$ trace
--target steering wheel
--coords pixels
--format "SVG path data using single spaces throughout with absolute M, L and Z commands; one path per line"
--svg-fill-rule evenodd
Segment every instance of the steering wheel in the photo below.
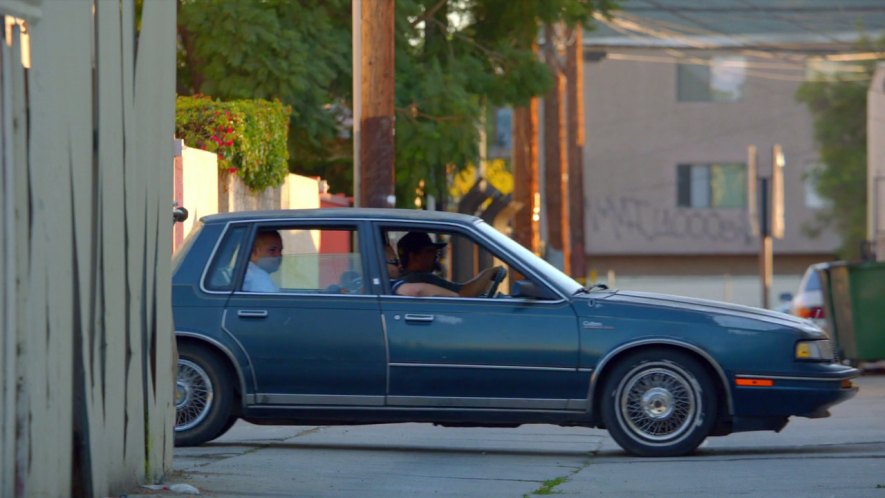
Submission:
M 488 290 L 482 297 L 490 298 L 494 298 L 500 285 L 503 280 L 507 275 L 507 270 L 503 267 L 498 267 L 494 276 L 493 276 L 491 284 Z

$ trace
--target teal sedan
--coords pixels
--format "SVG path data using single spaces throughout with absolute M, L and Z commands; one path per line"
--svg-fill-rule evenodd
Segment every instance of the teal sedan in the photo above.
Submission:
M 219 437 L 238 419 L 268 425 L 333 425 L 422 422 L 444 426 L 513 427 L 528 423 L 605 428 L 626 452 L 643 456 L 672 456 L 692 453 L 707 437 L 754 430 L 780 431 L 792 416 L 815 418 L 829 416 L 828 408 L 855 395 L 857 370 L 837 362 L 828 336 L 811 322 L 775 312 L 705 300 L 582 286 L 477 217 L 439 212 L 385 209 L 321 209 L 223 214 L 203 217 L 173 258 L 173 309 L 178 354 L 175 441 L 180 446 L 198 445 Z

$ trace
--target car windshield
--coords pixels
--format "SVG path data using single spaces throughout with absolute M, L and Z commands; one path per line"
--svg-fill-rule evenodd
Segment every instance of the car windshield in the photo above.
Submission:
M 569 295 L 576 293 L 582 289 L 581 285 L 548 262 L 537 256 L 521 245 L 492 227 L 483 221 L 479 221 L 475 224 L 481 232 L 537 271 L 546 278 L 552 284 Z

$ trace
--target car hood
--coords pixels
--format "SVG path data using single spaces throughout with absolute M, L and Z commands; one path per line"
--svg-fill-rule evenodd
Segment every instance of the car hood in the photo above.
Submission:
M 735 316 L 762 321 L 773 324 L 801 329 L 807 332 L 815 333 L 820 331 L 819 327 L 807 320 L 782 313 L 765 309 L 717 301 L 680 296 L 647 292 L 615 290 L 606 292 L 593 292 L 581 296 L 593 299 L 601 299 L 606 301 L 669 307 L 684 310 Z

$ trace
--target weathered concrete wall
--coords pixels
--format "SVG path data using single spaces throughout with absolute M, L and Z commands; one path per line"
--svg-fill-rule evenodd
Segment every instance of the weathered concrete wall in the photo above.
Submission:
M 145 1 L 137 34 L 135 0 L 89 1 L 0 0 L 0 13 L 25 18 L 30 36 L 31 69 L 25 70 L 18 55 L 19 34 L 11 34 L 12 47 L 0 42 L 2 102 L 2 241 L 0 245 L 2 321 L 0 448 L 2 453 L 0 496 L 105 496 L 118 494 L 138 482 L 159 479 L 171 465 L 174 373 L 170 295 L 171 189 L 173 153 L 175 68 L 175 1 Z
M 868 134 L 868 233 L 867 238 L 875 243 L 875 249 L 877 260 L 885 260 L 885 64 L 879 64 L 875 73 L 868 92 Z
M 220 170 L 218 184 L 218 212 L 231 212 L 257 210 L 295 209 L 320 208 L 320 179 L 293 174 L 287 175 L 284 184 L 278 187 L 270 187 L 259 192 L 253 191 L 247 187 L 237 175 Z

